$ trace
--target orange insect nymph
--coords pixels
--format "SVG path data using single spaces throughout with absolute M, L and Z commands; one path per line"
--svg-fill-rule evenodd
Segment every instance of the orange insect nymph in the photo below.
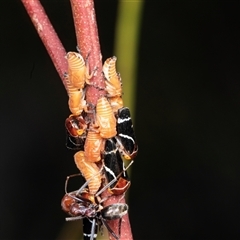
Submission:
M 77 90 L 79 89 L 69 92 L 69 99 L 68 103 L 69 107 L 70 110 L 73 115 L 79 115 L 83 112 L 82 111 L 87 109 L 87 106 L 85 98 L 85 94 L 83 90 L 82 89 Z
M 104 74 L 106 86 L 106 90 L 108 94 L 108 97 L 122 96 L 122 83 L 120 75 L 116 70 L 116 61 L 117 59 L 114 55 L 112 58 L 108 58 L 104 63 L 102 70 Z
M 90 194 L 94 194 L 97 192 L 101 185 L 102 174 L 100 169 L 99 169 L 95 163 L 87 161 L 85 157 L 85 155 L 84 151 L 79 151 L 74 155 L 74 159 L 78 169 L 79 169 L 82 174 L 86 180 L 87 181 L 89 181 L 88 185 Z
M 81 54 L 76 52 L 68 52 L 66 57 L 68 62 L 68 73 L 69 79 L 72 85 L 77 88 L 81 90 L 84 86 L 86 81 L 92 77 L 94 72 L 91 73 L 93 74 L 89 74 L 89 67 L 87 61 L 85 62 Z
M 100 136 L 103 138 L 110 138 L 114 137 L 117 133 L 116 128 L 116 119 L 113 112 L 112 108 L 108 100 L 104 97 L 103 97 L 99 99 L 98 100 L 96 108 L 96 123 L 99 128 Z
M 87 135 L 84 147 L 85 155 L 87 161 L 92 162 L 97 162 L 101 160 L 101 152 L 103 151 L 104 147 L 105 140 L 101 137 L 99 133 L 93 130 L 89 130 Z

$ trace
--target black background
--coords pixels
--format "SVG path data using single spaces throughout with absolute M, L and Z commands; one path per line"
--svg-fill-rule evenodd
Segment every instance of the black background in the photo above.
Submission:
M 240 1 L 191 1 L 193 0 L 157 1 L 151 0 L 145 2 L 141 27 L 138 63 L 135 128 L 140 150 L 132 169 L 132 183 L 129 202 L 134 239 L 240 239 L 240 208 L 239 180 L 240 150 L 240 126 L 240 67 Z M 64 182 L 66 176 L 77 171 L 70 152 L 64 147 L 65 141 L 64 119 L 69 115 L 67 103 L 67 95 L 58 75 L 20 0 L 3 0 L 0 4 L 0 41 L 1 45 L 0 62 L 0 96 L 1 116 L 0 120 L 1 144 L 0 172 L 1 182 L 1 239 L 56 239 L 64 223 L 65 214 L 61 210 L 60 201 L 64 193 Z M 67 51 L 74 51 L 76 44 L 69 0 L 43 0 L 42 2 L 55 28 Z M 114 31 L 118 1 L 97 1 L 96 9 L 103 60 L 113 55 Z

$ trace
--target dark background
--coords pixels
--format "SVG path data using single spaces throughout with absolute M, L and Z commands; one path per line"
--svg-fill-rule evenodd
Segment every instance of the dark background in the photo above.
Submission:
M 136 119 L 135 128 L 140 150 L 132 169 L 132 183 L 129 202 L 133 233 L 136 240 L 161 239 L 240 239 L 240 227 L 240 179 L 239 175 L 240 165 L 240 90 L 240 1 L 196 1 L 188 0 L 162 1 L 145 1 L 141 28 L 138 63 L 137 82 Z M 67 95 L 58 75 L 20 0 L 2 0 L 0 4 L 0 41 L 1 45 L 0 62 L 0 96 L 1 116 L 0 120 L 1 146 L 0 170 L 1 184 L 1 222 L 0 239 L 56 239 L 65 223 L 64 219 L 65 215 L 61 210 L 60 201 L 64 193 L 65 176 L 77 172 L 72 157 L 73 153 L 65 148 L 65 135 L 64 122 L 69 113 L 67 102 Z M 67 51 L 75 50 L 76 43 L 69 0 L 43 0 L 42 2 Z M 114 31 L 117 7 L 117 1 L 96 0 L 96 9 L 103 59 L 113 55 Z

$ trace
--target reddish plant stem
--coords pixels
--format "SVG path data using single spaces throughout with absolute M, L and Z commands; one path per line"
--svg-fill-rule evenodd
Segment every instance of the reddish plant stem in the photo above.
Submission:
M 131 227 L 128 214 L 126 214 L 126 215 L 122 217 L 121 230 L 121 237 L 118 239 L 123 240 L 132 240 L 133 238 L 131 230 Z M 104 203 L 105 207 L 106 206 L 117 203 L 125 203 L 125 199 L 123 195 L 119 195 L 121 196 L 112 196 L 107 200 Z M 118 234 L 119 224 L 119 220 L 110 220 L 112 221 L 108 221 L 108 223 L 112 230 L 117 234 Z M 103 198 L 109 195 L 106 190 L 102 195 Z M 115 240 L 115 239 L 110 233 L 109 236 L 109 240 Z
M 105 86 L 104 80 L 102 74 L 102 59 L 99 42 L 97 25 L 96 20 L 95 13 L 94 4 L 93 0 L 84 0 L 86 1 L 78 0 L 70 0 L 71 3 L 77 41 L 78 46 L 83 57 L 86 58 L 89 54 L 88 62 L 90 67 L 90 71 L 93 71 L 96 67 L 97 69 L 91 81 L 92 87 L 91 85 L 87 87 L 86 96 L 87 102 L 95 106 L 98 99 L 106 94 L 104 90 Z
M 91 80 L 92 85 L 88 86 L 86 96 L 87 102 L 95 106 L 97 102 L 98 98 L 105 95 L 105 85 L 102 73 L 102 56 L 101 56 L 99 40 L 93 0 L 70 0 L 71 2 L 76 34 L 77 38 L 77 43 L 82 55 L 85 59 L 89 55 L 88 60 L 91 72 L 96 68 L 98 69 Z M 39 0 L 21 0 L 31 19 L 42 41 L 45 46 L 64 85 L 67 90 L 64 74 L 68 68 L 67 60 L 65 58 L 66 52 L 63 46 L 49 20 Z M 124 215 L 121 227 L 121 236 L 120 240 L 133 240 L 128 215 Z M 120 202 L 125 203 L 125 199 L 120 196 L 113 196 L 104 202 L 106 206 L 112 204 Z M 118 233 L 118 221 L 109 221 L 109 225 L 115 233 Z M 102 196 L 106 196 L 109 193 L 105 192 Z M 109 236 L 110 240 L 114 239 L 110 234 Z
M 67 60 L 65 59 L 66 53 L 66 52 L 54 29 L 43 8 L 39 0 L 21 0 L 37 31 L 48 53 L 51 58 L 54 65 L 66 89 L 66 84 L 64 76 L 64 73 L 67 72 L 68 65 L 67 64 Z
M 90 71 L 97 67 L 97 71 L 91 82 L 94 86 L 88 86 L 86 96 L 87 102 L 96 105 L 98 98 L 105 95 L 105 90 L 104 92 L 105 85 L 104 80 L 102 74 L 102 57 L 101 53 L 96 20 L 93 0 L 70 0 L 71 3 L 74 21 L 78 47 L 79 47 L 80 51 L 84 58 L 89 54 L 89 59 Z M 121 226 L 121 240 L 132 240 L 131 228 L 128 215 L 124 215 Z M 103 203 L 105 206 L 116 203 L 121 202 L 125 203 L 125 199 L 120 196 L 113 196 Z M 118 232 L 118 220 L 108 222 L 112 230 L 117 234 Z M 114 239 L 110 233 L 109 235 L 109 239 L 112 240 Z M 108 196 L 107 190 L 102 197 Z

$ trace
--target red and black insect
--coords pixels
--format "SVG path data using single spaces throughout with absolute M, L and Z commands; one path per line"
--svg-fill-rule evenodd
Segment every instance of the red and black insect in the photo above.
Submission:
M 120 195 L 126 192 L 130 186 L 130 182 L 125 166 L 114 140 L 116 140 L 113 138 L 111 139 L 107 139 L 105 143 L 104 157 L 104 164 L 103 166 L 106 178 L 108 182 L 112 182 L 113 180 L 117 180 L 111 184 L 108 189 L 111 194 L 116 195 Z
M 102 208 L 102 202 L 106 199 L 100 200 L 98 192 L 96 195 L 89 194 L 88 189 L 85 188 L 89 181 L 86 182 L 79 190 L 67 193 L 67 183 L 70 177 L 75 176 L 74 175 L 67 177 L 65 185 L 65 191 L 66 193 L 63 198 L 61 204 L 63 210 L 71 216 L 71 217 L 66 218 L 66 221 L 72 221 L 81 219 L 85 219 L 84 236 L 84 240 L 92 240 L 96 239 L 97 234 L 97 222 L 100 226 L 104 225 L 108 230 L 111 235 L 117 240 L 120 238 L 120 234 L 122 217 L 128 212 L 128 205 L 124 203 L 119 203 L 113 204 Z M 119 229 L 118 236 L 110 227 L 107 222 L 109 220 L 115 220 L 119 218 Z M 104 188 L 104 190 L 109 187 L 107 184 Z M 91 232 L 88 230 L 91 229 Z
M 134 133 L 132 120 L 130 115 L 130 111 L 128 107 L 124 107 L 118 110 L 117 119 L 117 136 L 115 137 L 117 141 L 117 145 L 121 154 L 126 160 L 130 160 L 135 158 L 137 154 L 138 150 L 138 146 L 136 142 L 135 134 Z
M 86 133 L 87 125 L 85 121 L 82 116 L 77 116 L 71 115 L 65 120 L 66 136 L 66 146 L 68 149 L 75 150 L 83 150 L 86 137 Z

